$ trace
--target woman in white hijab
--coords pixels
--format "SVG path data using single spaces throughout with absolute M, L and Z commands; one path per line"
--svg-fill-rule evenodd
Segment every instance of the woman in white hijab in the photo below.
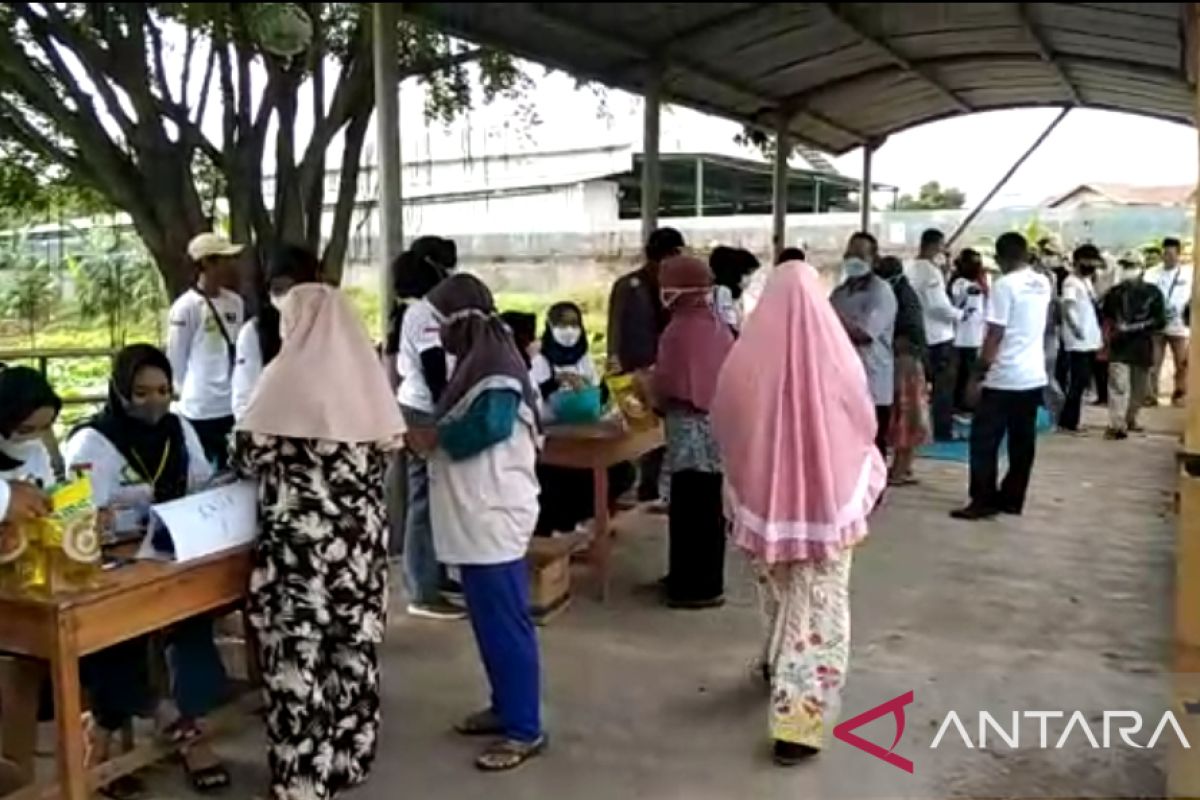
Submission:
M 250 620 L 257 633 L 268 705 L 266 719 L 272 798 L 324 800 L 365 781 L 375 753 L 380 711 L 377 648 L 384 632 L 387 597 L 386 516 L 384 498 L 385 451 L 402 435 L 402 420 L 365 330 L 341 292 L 324 285 L 306 284 L 293 287 L 280 303 L 282 348 L 267 366 L 236 432 L 234 463 L 241 475 L 257 479 L 260 527 L 249 597 Z

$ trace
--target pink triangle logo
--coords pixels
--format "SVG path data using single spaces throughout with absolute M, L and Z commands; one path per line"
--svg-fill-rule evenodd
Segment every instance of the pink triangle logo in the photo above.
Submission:
M 905 693 L 841 723 L 835 727 L 833 733 L 834 737 L 911 774 L 915 771 L 913 762 L 893 752 L 904 734 L 905 722 L 904 707 L 914 701 L 914 691 L 910 690 Z M 888 715 L 894 716 L 896 723 L 896 735 L 890 746 L 886 749 L 873 742 L 866 740 L 852 731 L 875 720 Z

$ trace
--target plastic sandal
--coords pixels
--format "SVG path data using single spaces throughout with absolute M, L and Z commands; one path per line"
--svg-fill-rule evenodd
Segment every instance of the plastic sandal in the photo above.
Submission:
M 483 751 L 475 762 L 477 768 L 486 772 L 496 772 L 512 770 L 522 765 L 527 761 L 543 752 L 547 745 L 547 737 L 543 735 L 533 742 L 525 742 L 509 739 L 504 739 L 493 744 Z

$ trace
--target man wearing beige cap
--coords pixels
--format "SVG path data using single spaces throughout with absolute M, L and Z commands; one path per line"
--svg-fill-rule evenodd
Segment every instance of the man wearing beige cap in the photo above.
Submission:
M 236 337 L 243 323 L 244 307 L 240 296 L 224 287 L 229 285 L 238 258 L 244 247 L 214 233 L 197 234 L 188 245 L 188 254 L 197 269 L 196 284 L 175 301 L 170 311 L 167 352 L 172 368 L 179 413 L 190 421 L 201 440 L 207 457 L 222 469 L 227 462 L 229 436 L 233 426 L 231 379 Z

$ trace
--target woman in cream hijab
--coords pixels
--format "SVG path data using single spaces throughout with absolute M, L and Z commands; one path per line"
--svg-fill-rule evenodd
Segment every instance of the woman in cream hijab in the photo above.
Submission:
M 272 798 L 324 800 L 365 780 L 374 757 L 380 714 L 377 649 L 384 631 L 387 596 L 386 516 L 383 487 L 387 451 L 402 433 L 402 420 L 363 326 L 341 293 L 323 284 L 295 285 L 280 302 L 282 348 L 267 366 L 236 432 L 234 463 L 240 474 L 258 481 L 260 535 L 256 541 L 249 599 L 250 620 L 257 633 L 267 700 L 266 722 Z

